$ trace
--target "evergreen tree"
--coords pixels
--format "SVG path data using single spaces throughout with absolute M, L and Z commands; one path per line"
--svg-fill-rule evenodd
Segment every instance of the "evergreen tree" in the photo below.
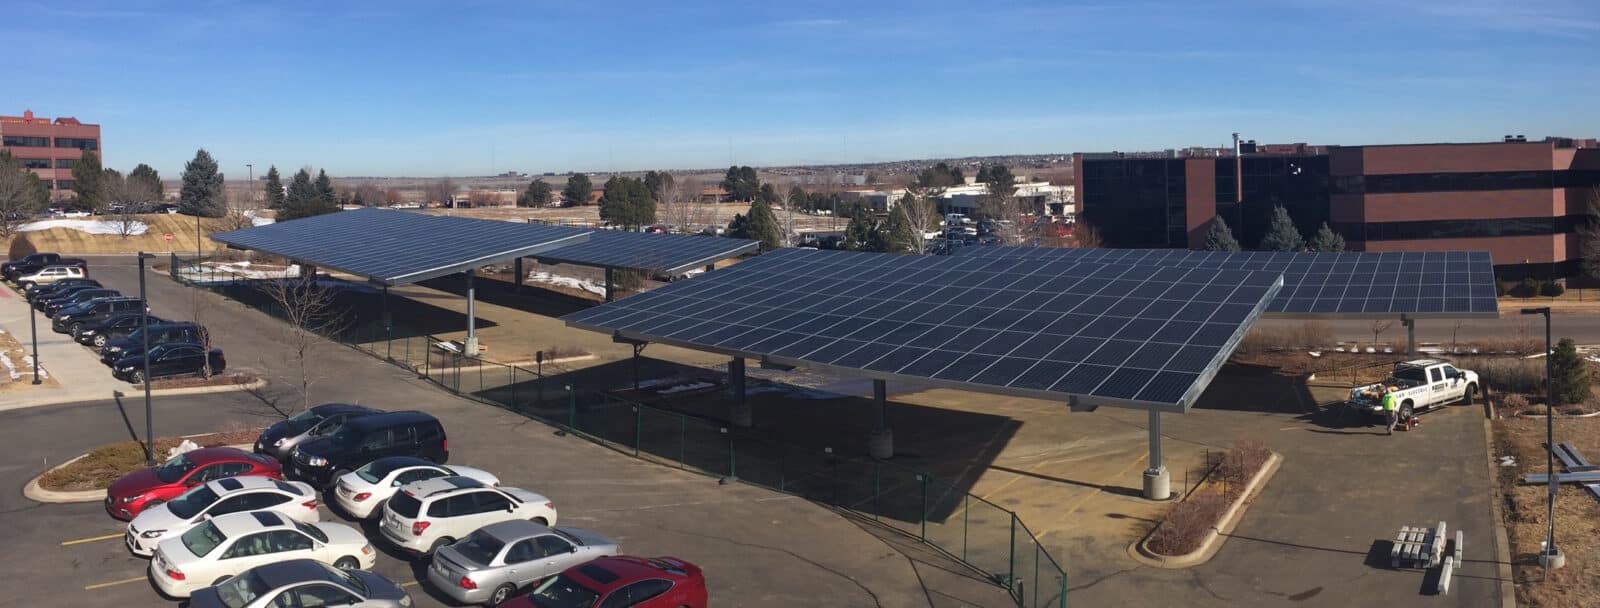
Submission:
M 338 207 L 332 199 L 326 198 L 316 182 L 311 177 L 307 169 L 300 169 L 292 179 L 283 203 L 277 214 L 277 219 L 281 221 L 313 216 L 338 211 Z
M 552 201 L 553 192 L 551 186 L 546 182 L 541 179 L 534 179 L 529 185 L 519 198 L 517 204 L 521 207 L 543 207 L 548 205 Z
M 104 210 L 107 204 L 106 191 L 103 185 L 103 170 L 97 154 L 93 151 L 85 150 L 71 170 L 73 181 L 72 189 L 77 195 L 76 201 L 70 205 L 71 208 L 98 212 Z
M 585 173 L 574 173 L 569 178 L 562 192 L 564 204 L 570 206 L 576 206 L 587 205 L 593 188 L 591 180 Z
M 761 242 L 763 249 L 770 250 L 781 247 L 783 242 L 782 229 L 768 202 L 759 199 L 750 208 L 747 220 L 747 238 Z
M 286 194 L 279 172 L 274 165 L 269 167 L 269 170 L 266 176 L 265 195 L 267 208 L 275 210 L 281 209 L 285 206 Z
M 648 171 L 644 178 L 644 183 L 654 200 L 659 203 L 663 201 L 674 185 L 675 179 L 673 175 L 665 171 Z
M 193 160 L 186 163 L 182 178 L 182 187 L 179 204 L 179 213 L 209 217 L 222 217 L 226 212 L 224 176 L 218 169 L 218 164 L 204 148 L 198 150 Z
M 317 196 L 322 204 L 335 206 L 340 202 L 339 197 L 330 179 L 324 170 L 320 170 L 315 183 Z
M 1273 211 L 1268 233 L 1261 240 L 1259 249 L 1265 251 L 1282 251 L 1286 252 L 1299 251 L 1304 245 L 1304 240 L 1284 207 L 1276 206 Z
M 813 210 L 808 193 L 797 184 L 791 188 L 789 195 L 789 205 L 791 208 L 805 210 Z
M 724 179 L 720 184 L 723 189 L 728 192 L 733 201 L 754 201 L 759 193 L 761 186 L 759 178 L 755 169 L 748 166 L 730 166 L 725 175 Z
M 921 203 L 909 192 L 903 196 L 890 213 L 887 231 L 888 251 L 894 253 L 910 253 L 918 251 L 917 246 L 918 241 L 911 221 L 908 215 L 908 211 Z
M 869 212 L 865 206 L 858 205 L 853 207 L 850 220 L 847 226 L 844 238 L 844 248 L 855 251 L 884 252 L 888 250 L 888 244 L 883 228 L 878 220 Z
M 1215 216 L 1208 230 L 1203 250 L 1210 251 L 1221 251 L 1236 252 L 1242 250 L 1239 244 L 1233 236 L 1231 231 L 1221 216 Z
M 726 230 L 726 235 L 735 238 L 750 239 L 749 228 L 749 222 L 745 216 L 736 213 L 729 223 Z
M 127 179 L 130 192 L 136 192 L 154 197 L 149 200 L 135 202 L 149 202 L 162 200 L 164 196 L 164 186 L 158 172 L 147 164 L 140 163 L 128 174 Z
M 771 183 L 763 183 L 759 189 L 756 198 L 756 200 L 770 205 L 778 201 L 779 197 L 775 185 Z
M 1323 222 L 1314 238 L 1309 244 L 1311 250 L 1319 252 L 1343 252 L 1345 249 L 1345 242 L 1342 236 L 1332 231 L 1327 222 Z
M 614 176 L 607 181 L 600 201 L 599 218 L 612 224 L 635 228 L 655 223 L 655 202 L 643 181 L 638 179 L 620 176 Z
M 1575 342 L 1570 338 L 1562 338 L 1551 355 L 1552 378 L 1557 405 L 1575 404 L 1584 402 L 1590 396 L 1590 379 L 1587 364 L 1576 350 Z

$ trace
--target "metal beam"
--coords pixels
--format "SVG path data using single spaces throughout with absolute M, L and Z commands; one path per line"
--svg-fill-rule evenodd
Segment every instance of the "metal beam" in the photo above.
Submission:
M 1149 467 L 1144 473 L 1144 484 L 1143 493 L 1146 498 L 1152 500 L 1167 500 L 1170 496 L 1170 475 L 1163 462 L 1160 411 L 1152 409 L 1148 415 L 1149 451 Z
M 467 337 L 465 343 L 464 354 L 469 357 L 477 358 L 480 350 L 475 330 L 476 299 L 475 294 L 475 281 L 476 267 L 466 270 L 467 324 Z
M 605 301 L 610 302 L 614 301 L 614 269 L 610 267 L 606 267 L 604 270 L 605 278 Z
M 519 257 L 514 260 L 514 271 L 515 277 L 514 284 L 514 288 L 517 293 L 520 293 L 522 289 L 525 277 L 523 262 L 524 258 Z
M 873 381 L 874 397 L 874 427 L 869 439 L 868 448 L 870 457 L 878 459 L 887 459 L 892 458 L 894 454 L 892 429 L 890 429 L 887 418 L 886 380 L 876 379 Z
M 730 388 L 734 401 L 731 414 L 732 424 L 737 427 L 746 428 L 753 426 L 753 414 L 747 400 L 745 368 L 745 359 L 741 357 L 735 357 L 730 360 L 729 366 Z

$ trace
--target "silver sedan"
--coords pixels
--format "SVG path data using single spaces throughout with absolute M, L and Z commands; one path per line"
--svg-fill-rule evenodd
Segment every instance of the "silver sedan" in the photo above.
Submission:
M 398 585 L 376 574 L 359 570 L 340 570 L 310 559 L 297 559 L 268 564 L 249 569 L 213 587 L 202 588 L 194 592 L 188 605 L 192 608 L 274 608 L 286 606 L 349 606 L 357 608 L 410 608 L 413 600 Z
M 456 543 L 436 551 L 427 571 L 427 578 L 434 588 L 460 602 L 496 605 L 511 597 L 519 589 L 560 573 L 566 569 L 604 556 L 616 555 L 620 551 L 616 542 L 593 531 L 564 526 L 552 528 L 523 520 L 511 520 L 484 526 Z

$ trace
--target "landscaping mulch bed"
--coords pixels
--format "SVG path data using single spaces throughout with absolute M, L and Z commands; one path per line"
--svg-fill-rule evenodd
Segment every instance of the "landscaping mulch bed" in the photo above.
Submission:
M 127 441 L 101 447 L 92 451 L 82 458 L 64 467 L 52 470 L 41 477 L 40 486 L 46 490 L 59 491 L 80 491 L 105 489 L 113 482 L 126 474 L 145 467 L 144 443 L 135 441 Z M 229 430 L 188 439 L 203 447 L 210 447 L 250 443 L 260 435 L 261 428 Z M 158 438 L 155 443 L 155 452 L 158 461 L 163 460 L 168 450 L 180 444 L 184 438 Z
M 1165 517 L 1148 538 L 1146 545 L 1151 551 L 1164 556 L 1182 556 L 1197 550 L 1213 528 L 1219 525 L 1228 508 L 1245 490 L 1248 483 L 1271 457 L 1271 453 L 1264 443 L 1256 440 L 1238 440 L 1220 459 L 1206 481 L 1170 509 Z
M 247 374 L 238 373 L 236 374 L 224 374 L 214 375 L 208 378 L 201 378 L 197 376 L 191 376 L 160 379 L 155 380 L 151 385 L 151 389 L 163 389 L 184 388 L 208 386 L 222 386 L 245 385 L 256 381 L 257 377 Z M 135 389 L 142 390 L 144 385 L 133 385 Z
M 1503 456 L 1514 457 L 1514 466 L 1497 466 L 1497 481 L 1506 531 L 1509 537 L 1518 606 L 1551 607 L 1600 606 L 1600 501 L 1576 484 L 1563 484 L 1558 493 L 1555 506 L 1556 542 L 1567 557 L 1566 568 L 1550 572 L 1549 581 L 1541 581 L 1542 569 L 1535 560 L 1547 532 L 1548 512 L 1547 485 L 1522 485 L 1519 478 L 1528 473 L 1543 473 L 1546 468 L 1545 433 L 1546 421 L 1543 417 L 1502 419 L 1494 422 L 1494 455 L 1498 464 Z M 1559 417 L 1553 422 L 1556 442 L 1570 442 L 1590 461 L 1600 461 L 1600 418 L 1573 419 Z

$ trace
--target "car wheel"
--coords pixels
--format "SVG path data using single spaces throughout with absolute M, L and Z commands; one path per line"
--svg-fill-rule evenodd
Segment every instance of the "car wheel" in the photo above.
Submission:
M 102 347 L 107 343 L 107 339 L 104 335 L 98 335 L 93 338 L 93 345 L 96 347 Z
M 73 324 L 70 328 L 69 333 L 75 340 L 81 337 L 81 324 Z
M 542 516 L 540 517 L 535 517 L 530 520 L 532 522 L 544 526 L 548 526 L 548 520 Z
M 441 537 L 435 541 L 429 549 L 429 553 L 431 554 L 435 552 L 439 549 L 454 543 L 455 539 L 448 537 Z
M 504 584 L 495 588 L 486 605 L 492 606 L 496 606 L 506 601 L 515 591 L 515 586 L 508 584 Z
M 1475 384 L 1469 384 L 1466 389 L 1463 397 L 1462 404 L 1467 405 L 1473 405 L 1475 400 L 1475 395 L 1477 388 Z
M 31 282 L 22 282 L 17 285 L 25 291 L 30 288 L 35 284 Z
M 202 366 L 195 374 L 202 379 L 210 377 L 210 370 L 209 366 Z
M 1413 414 L 1413 405 L 1409 402 L 1408 402 L 1401 405 L 1398 412 L 1398 418 L 1402 423 L 1405 421 L 1410 419 Z
M 134 370 L 130 375 L 130 382 L 134 384 L 144 384 L 144 374 L 142 370 Z
M 354 556 L 346 556 L 340 558 L 333 563 L 334 567 L 343 570 L 354 570 L 359 569 L 359 562 Z

